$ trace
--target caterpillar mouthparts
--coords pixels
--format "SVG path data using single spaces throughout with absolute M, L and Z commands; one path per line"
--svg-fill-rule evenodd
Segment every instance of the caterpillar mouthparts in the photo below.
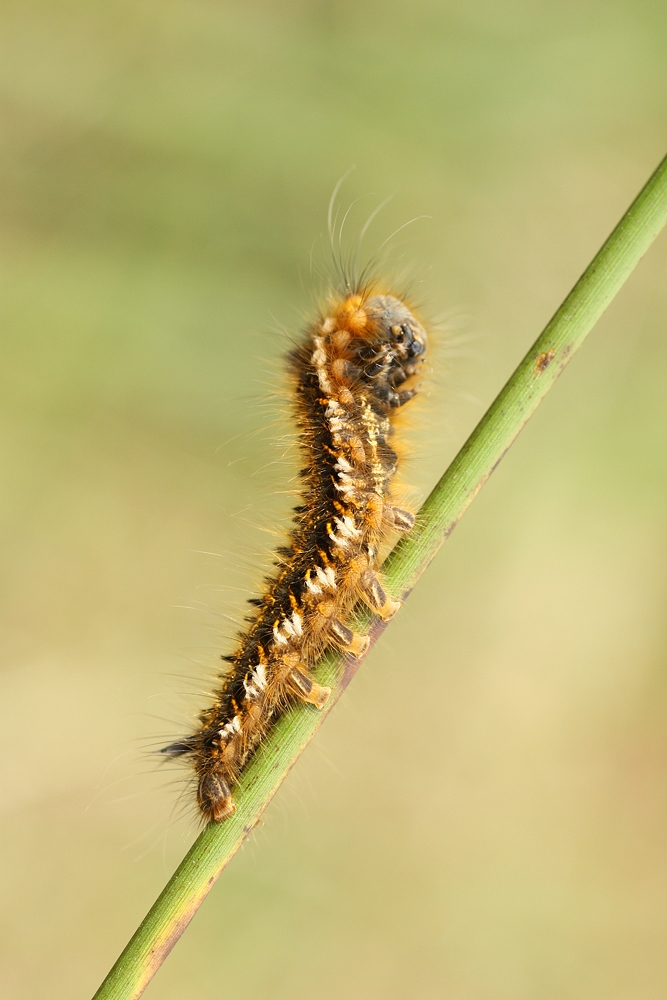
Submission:
M 403 300 L 391 294 L 379 294 L 373 286 L 334 299 L 327 310 L 309 328 L 302 343 L 287 356 L 303 461 L 301 503 L 295 508 L 293 525 L 286 546 L 278 550 L 275 573 L 269 577 L 262 597 L 250 600 L 256 610 L 233 655 L 224 658 L 231 664 L 211 705 L 200 714 L 198 730 L 160 751 L 168 756 L 189 756 L 198 780 L 197 801 L 204 820 L 221 822 L 234 812 L 233 789 L 243 769 L 279 715 L 296 699 L 322 709 L 332 690 L 315 682 L 311 671 L 327 647 L 334 646 L 355 657 L 364 656 L 370 640 L 352 630 L 345 622 L 359 599 L 385 621 L 394 615 L 401 604 L 386 593 L 379 571 L 378 552 L 391 531 L 410 531 L 415 515 L 395 505 L 391 485 L 399 460 L 390 443 L 395 415 L 418 391 L 416 380 L 427 346 L 426 331 Z

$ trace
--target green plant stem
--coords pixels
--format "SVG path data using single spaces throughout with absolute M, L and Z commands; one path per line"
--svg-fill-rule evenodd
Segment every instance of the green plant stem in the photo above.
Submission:
M 383 572 L 390 590 L 404 599 L 541 401 L 667 221 L 667 156 L 656 170 L 470 436 L 423 505 L 413 531 L 398 544 L 384 564 Z M 210 824 L 198 837 L 95 995 L 95 1000 L 127 1000 L 138 998 L 191 919 L 222 870 L 255 825 L 277 789 L 360 665 L 332 652 L 317 667 L 317 678 L 335 689 L 323 713 L 308 706 L 296 706 L 280 719 L 249 765 L 235 791 L 236 813 L 222 824 Z M 385 625 L 374 621 L 369 632 L 374 643 Z M 357 620 L 362 623 L 371 620 L 362 613 Z

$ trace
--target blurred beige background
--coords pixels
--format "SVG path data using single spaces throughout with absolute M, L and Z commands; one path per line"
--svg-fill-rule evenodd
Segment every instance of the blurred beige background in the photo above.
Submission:
M 258 586 L 272 537 L 261 529 L 285 518 L 291 463 L 281 458 L 284 418 L 266 396 L 279 381 L 279 357 L 311 304 L 310 249 L 321 262 L 327 202 L 338 178 L 355 163 L 340 200 L 357 204 L 351 234 L 386 196 L 394 195 L 366 238 L 368 253 L 409 218 L 427 215 L 392 241 L 392 267 L 409 268 L 428 315 L 450 317 L 406 478 L 423 497 L 667 148 L 667 12 L 658 0 L 375 2 L 222 3 L 211 0 L 6 0 L 0 10 L 2 593 L 1 618 L 2 995 L 18 999 L 89 997 L 192 840 L 196 827 L 179 774 L 159 769 L 147 750 L 187 728 L 245 597 Z M 262 826 L 229 868 L 146 993 L 153 1000 L 234 997 L 489 1000 L 663 998 L 667 992 L 667 241 L 663 234 L 479 498 L 272 805 Z

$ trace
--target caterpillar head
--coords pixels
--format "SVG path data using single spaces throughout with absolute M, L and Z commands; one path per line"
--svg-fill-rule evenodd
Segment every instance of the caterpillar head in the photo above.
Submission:
M 359 351 L 363 374 L 377 398 L 390 408 L 401 406 L 416 394 L 416 387 L 404 388 L 405 383 L 416 375 L 423 361 L 427 346 L 427 336 L 425 330 L 403 301 L 391 295 L 374 295 L 365 302 L 363 308 L 367 318 L 367 338 L 365 344 Z

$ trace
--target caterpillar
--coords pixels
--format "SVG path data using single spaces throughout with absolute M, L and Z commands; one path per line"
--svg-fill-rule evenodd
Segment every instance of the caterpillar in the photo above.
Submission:
M 222 657 L 230 664 L 211 705 L 201 713 L 197 730 L 160 751 L 172 757 L 188 756 L 196 774 L 198 806 L 205 821 L 222 822 L 235 811 L 233 789 L 245 766 L 278 716 L 297 699 L 322 709 L 332 691 L 313 678 L 312 669 L 327 647 L 335 646 L 354 657 L 364 656 L 370 640 L 352 630 L 346 622 L 359 599 L 384 620 L 391 618 L 401 605 L 386 593 L 379 571 L 379 551 L 391 531 L 408 532 L 414 525 L 414 515 L 397 505 L 391 487 L 399 460 L 391 442 L 396 416 L 418 391 L 417 377 L 427 346 L 427 332 L 406 302 L 372 284 L 336 295 L 306 331 L 303 341 L 286 358 L 293 389 L 293 407 L 303 459 L 301 501 L 295 509 L 293 526 L 286 545 L 278 550 L 274 573 L 266 579 L 263 596 L 249 599 L 254 611 L 233 655 Z

